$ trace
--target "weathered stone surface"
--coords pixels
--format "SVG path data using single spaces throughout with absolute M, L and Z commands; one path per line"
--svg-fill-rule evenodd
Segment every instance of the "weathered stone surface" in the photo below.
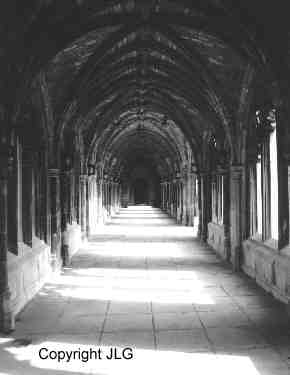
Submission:
M 34 296 L 44 284 L 52 275 L 50 261 L 51 261 L 50 254 L 50 247 L 39 241 L 34 244 L 32 249 L 24 245 L 23 244 L 22 254 L 19 258 L 14 256 L 9 257 L 8 268 L 9 280 L 9 288 L 11 292 L 11 304 L 13 308 L 13 314 L 16 315 Z
M 223 225 L 219 225 L 214 223 L 209 223 L 208 226 L 208 237 L 207 242 L 223 259 L 228 260 L 227 257 L 228 255 L 226 251 L 225 240 L 225 229 Z
M 271 293 L 277 298 L 286 303 L 288 303 L 290 299 L 290 291 L 289 287 L 290 283 L 290 259 L 288 254 L 279 253 L 260 242 L 251 240 L 243 241 L 242 252 L 243 250 L 243 270 L 252 277 L 264 288 Z

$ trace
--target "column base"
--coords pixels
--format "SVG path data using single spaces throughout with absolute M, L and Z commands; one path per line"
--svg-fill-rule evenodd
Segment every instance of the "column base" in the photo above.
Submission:
M 237 249 L 232 250 L 231 255 L 231 259 L 230 259 L 232 266 L 233 271 L 235 272 L 239 272 L 241 269 L 240 253 L 240 249 L 236 248 Z
M 70 262 L 69 257 L 69 252 L 68 245 L 63 245 L 62 252 L 62 260 L 63 266 L 68 266 Z

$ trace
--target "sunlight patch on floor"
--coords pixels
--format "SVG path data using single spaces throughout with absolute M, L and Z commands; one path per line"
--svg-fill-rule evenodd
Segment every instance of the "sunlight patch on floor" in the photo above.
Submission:
M 54 292 L 64 297 L 69 297 L 79 299 L 114 300 L 118 301 L 139 302 L 151 302 L 178 303 L 214 304 L 214 300 L 206 291 L 201 281 L 200 282 L 193 272 L 180 271 L 154 270 L 146 271 L 140 270 L 140 275 L 138 270 L 122 269 L 105 269 L 101 270 L 97 269 L 98 272 L 103 272 L 104 277 L 93 277 L 93 272 L 89 277 L 84 270 L 79 271 L 75 276 L 65 274 L 55 278 L 54 282 L 55 286 Z M 79 277 L 81 271 L 84 277 Z
M 182 368 L 182 375 L 210 375 L 214 374 L 231 375 L 260 375 L 249 356 L 228 355 L 204 353 L 190 353 L 170 351 L 163 351 L 132 348 L 133 359 L 118 359 L 110 360 L 105 357 L 110 354 L 111 347 L 103 346 L 94 346 L 63 342 L 45 341 L 39 344 L 29 346 L 24 348 L 10 347 L 6 348 L 6 351 L 15 356 L 15 361 L 29 361 L 31 367 L 50 370 L 61 371 L 66 371 L 72 373 L 112 375 L 161 374 L 171 375 L 179 373 Z M 131 350 L 123 351 L 125 347 L 114 347 L 118 356 L 122 357 L 123 352 L 125 356 L 130 357 Z M 38 354 L 42 348 L 41 357 L 47 357 L 50 351 L 57 352 L 59 356 L 55 359 L 41 359 Z M 76 351 L 75 358 L 69 361 L 66 352 L 72 352 Z M 100 349 L 100 355 L 92 353 L 92 349 L 96 351 Z M 91 360 L 87 359 L 92 356 Z

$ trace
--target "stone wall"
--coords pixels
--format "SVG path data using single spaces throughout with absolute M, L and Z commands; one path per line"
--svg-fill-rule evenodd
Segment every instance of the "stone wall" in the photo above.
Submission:
M 290 299 L 290 249 L 284 249 L 279 252 L 263 243 L 255 240 L 245 240 L 242 245 L 242 267 L 244 272 L 256 280 L 256 282 L 266 290 L 271 293 L 277 298 L 283 302 L 288 303 Z
M 214 250 L 216 252 L 224 259 L 226 260 L 227 258 L 225 242 L 225 229 L 223 225 L 219 225 L 212 222 L 208 223 L 208 236 L 207 241 L 208 243 Z
M 33 249 L 23 244 L 21 246 L 21 252 L 17 257 L 12 254 L 9 254 L 8 271 L 8 281 L 11 294 L 11 302 L 14 315 L 16 315 L 34 296 L 36 294 L 51 275 L 50 254 L 50 247 L 46 245 L 43 241 L 37 240 L 33 242 Z

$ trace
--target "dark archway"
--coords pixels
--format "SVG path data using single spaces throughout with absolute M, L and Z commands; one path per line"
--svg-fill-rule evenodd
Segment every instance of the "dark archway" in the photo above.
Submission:
M 135 204 L 149 204 L 149 185 L 147 181 L 143 178 L 139 178 L 135 180 L 133 184 L 134 196 Z

